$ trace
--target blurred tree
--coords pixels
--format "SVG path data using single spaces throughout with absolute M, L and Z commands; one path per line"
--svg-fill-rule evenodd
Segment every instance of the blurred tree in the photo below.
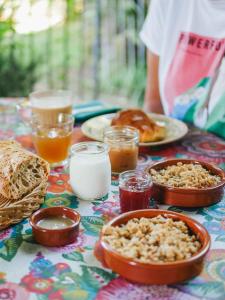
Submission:
M 18 42 L 15 42 L 14 36 L 15 34 L 15 25 L 13 17 L 16 8 L 16 5 L 12 6 L 12 13 L 6 18 L 3 13 L 5 6 L 8 1 L 6 0 L 1 2 L 0 9 L 0 97 L 19 96 L 24 96 L 28 95 L 32 88 L 36 80 L 35 72 L 37 61 L 32 60 L 25 64 L 15 53 L 15 49 L 18 49 L 23 46 Z

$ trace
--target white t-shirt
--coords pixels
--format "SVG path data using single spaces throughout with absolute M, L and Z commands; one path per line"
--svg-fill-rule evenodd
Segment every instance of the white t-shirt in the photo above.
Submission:
M 218 109 L 218 103 L 224 107 L 222 116 L 224 119 L 225 111 L 225 94 L 221 103 L 221 97 L 225 89 L 225 79 L 224 74 L 225 62 L 222 63 L 225 52 L 225 0 L 151 0 L 149 11 L 141 32 L 140 37 L 150 51 L 160 56 L 159 71 L 159 86 L 161 98 L 165 114 L 196 123 L 199 118 L 199 125 L 208 129 L 207 124 L 208 116 L 214 109 Z M 200 103 L 203 107 L 207 106 L 207 115 L 201 125 L 201 115 L 203 110 L 199 107 Z M 196 113 L 196 107 L 200 109 L 200 113 Z M 214 84 L 219 81 L 221 84 Z

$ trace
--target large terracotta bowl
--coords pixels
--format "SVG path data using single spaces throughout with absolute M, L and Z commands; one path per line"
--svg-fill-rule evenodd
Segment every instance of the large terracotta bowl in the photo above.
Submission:
M 225 174 L 223 170 L 212 164 L 205 162 L 197 160 L 191 159 L 171 159 L 159 162 L 147 168 L 149 174 L 151 169 L 159 170 L 169 166 L 177 164 L 178 162 L 182 162 L 183 164 L 190 163 L 196 164 L 200 164 L 212 173 L 221 177 L 221 182 L 215 186 L 209 187 L 203 189 L 191 188 L 179 188 L 171 187 L 154 182 L 153 183 L 152 191 L 152 195 L 157 202 L 164 204 L 177 206 L 184 207 L 203 207 L 211 205 L 216 203 L 222 200 L 224 193 L 225 178 Z
M 125 213 L 111 220 L 108 224 L 112 226 L 116 226 L 127 223 L 131 219 L 144 217 L 151 218 L 158 215 L 162 215 L 167 218 L 171 218 L 175 220 L 181 220 L 185 222 L 192 232 L 196 234 L 202 245 L 199 251 L 189 259 L 174 262 L 158 263 L 142 263 L 135 261 L 120 254 L 114 250 L 106 243 L 101 240 L 104 233 L 104 228 L 101 234 L 100 239 L 97 243 L 95 249 L 95 255 L 102 263 L 106 267 L 111 269 L 130 281 L 145 284 L 173 284 L 187 280 L 199 274 L 202 270 L 205 256 L 210 248 L 210 237 L 206 229 L 198 222 L 184 215 L 175 212 L 164 210 L 157 210 L 149 209 L 147 210 L 139 210 Z

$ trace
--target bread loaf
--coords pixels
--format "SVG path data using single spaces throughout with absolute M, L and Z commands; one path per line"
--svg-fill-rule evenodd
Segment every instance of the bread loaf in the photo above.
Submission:
M 3 202 L 7 203 L 7 199 L 14 200 L 20 199 L 31 192 L 44 181 L 46 182 L 49 174 L 49 167 L 48 163 L 41 158 L 26 150 L 21 147 L 17 142 L 11 141 L 0 141 L 0 201 L 2 204 L 2 206 L 0 202 L 0 207 L 4 206 Z

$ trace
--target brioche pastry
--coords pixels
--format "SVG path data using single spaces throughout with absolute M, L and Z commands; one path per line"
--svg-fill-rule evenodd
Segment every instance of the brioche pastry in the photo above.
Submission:
M 115 117 L 112 120 L 111 126 L 112 125 L 125 126 L 130 126 L 134 127 L 139 130 L 140 138 L 140 142 L 142 143 L 159 141 L 164 139 L 166 135 L 166 128 L 163 126 L 158 125 L 157 123 L 150 118 L 149 117 L 145 112 L 140 109 L 126 109 L 128 110 L 123 110 L 117 113 Z

